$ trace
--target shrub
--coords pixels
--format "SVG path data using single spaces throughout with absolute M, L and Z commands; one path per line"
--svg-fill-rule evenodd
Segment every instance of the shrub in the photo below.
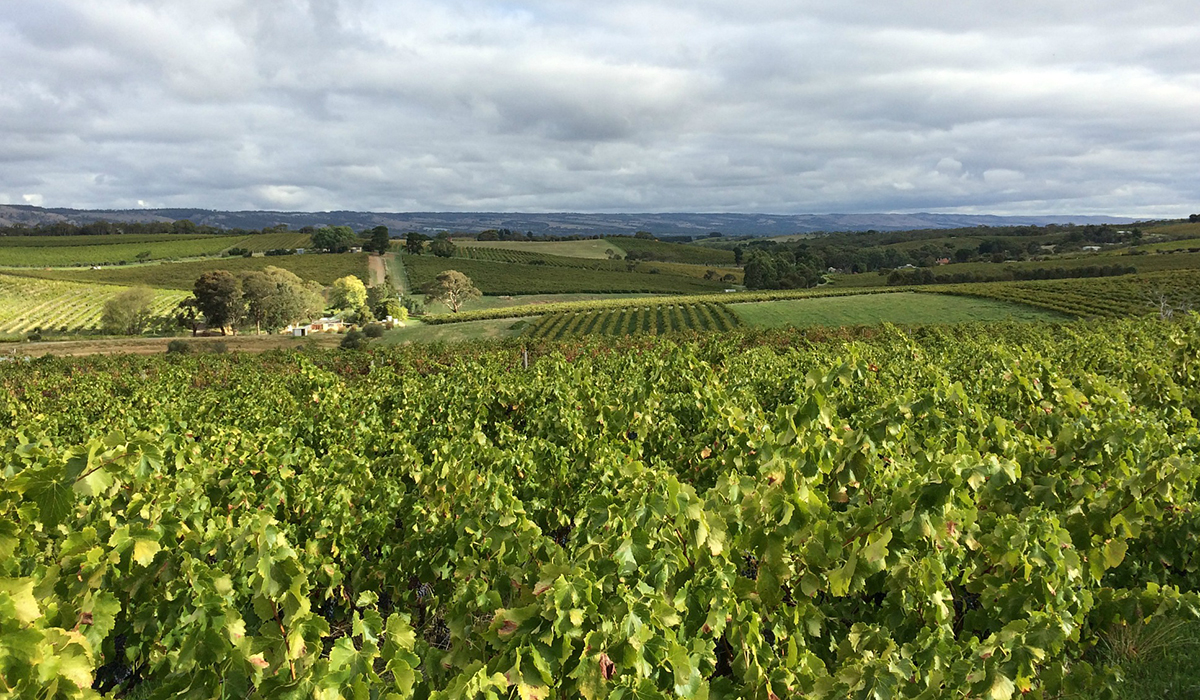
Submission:
M 369 323 L 364 328 L 364 333 L 367 338 L 380 338 L 384 333 L 384 325 L 377 323 Z
M 167 354 L 189 354 L 194 351 L 192 344 L 182 339 L 177 339 L 170 341 L 167 345 Z
M 355 350 L 362 349 L 366 347 L 369 341 L 365 334 L 358 330 L 352 330 L 345 334 L 340 344 L 341 349 Z

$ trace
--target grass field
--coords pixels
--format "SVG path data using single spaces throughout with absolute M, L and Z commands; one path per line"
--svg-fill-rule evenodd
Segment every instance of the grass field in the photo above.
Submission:
M 457 258 L 441 258 L 427 255 L 417 256 L 403 255 L 403 261 L 410 284 L 416 289 L 433 280 L 439 272 L 449 269 L 457 270 L 467 275 L 485 295 L 505 295 L 569 293 L 697 293 L 721 291 L 725 283 L 669 274 L 648 274 L 635 272 L 505 263 Z
M 503 249 L 551 255 L 604 260 L 609 259 L 608 250 L 623 255 L 623 251 L 605 239 L 594 239 L 571 241 L 477 241 L 473 239 L 453 239 L 455 244 L 464 247 Z
M 0 274 L 0 334 L 22 334 L 40 328 L 47 332 L 80 332 L 97 328 L 105 303 L 127 288 L 119 286 L 75 283 L 52 280 L 46 280 Z M 156 290 L 153 311 L 157 316 L 167 313 L 187 294 L 179 291 Z
M 517 336 L 529 327 L 529 321 L 520 319 L 491 319 L 452 324 L 426 325 L 417 320 L 410 320 L 406 326 L 386 331 L 384 335 L 378 342 L 384 345 L 390 345 L 406 343 L 428 343 L 443 342 L 450 343 L 486 339 L 499 339 Z
M 98 270 L 51 270 L 9 271 L 10 274 L 77 282 L 128 285 L 144 285 L 156 288 L 186 290 L 192 289 L 195 279 L 206 271 L 220 269 L 236 273 L 274 266 L 289 270 L 304 279 L 311 279 L 325 286 L 345 275 L 356 275 L 365 281 L 367 277 L 367 253 L 357 254 L 311 254 L 247 258 L 236 257 L 109 268 Z
M 675 243 L 670 243 L 649 239 L 641 239 L 633 237 L 611 237 L 604 240 L 614 245 L 626 253 L 647 253 L 662 261 L 706 265 L 734 265 L 735 255 L 732 251 Z
M 1069 316 L 1017 304 L 988 299 L 958 298 L 948 295 L 908 292 L 883 294 L 812 298 L 728 305 L 737 317 L 747 325 L 770 327 L 822 325 L 833 326 L 875 324 L 885 322 L 900 324 L 952 323 L 974 321 L 1021 320 L 1066 320 Z

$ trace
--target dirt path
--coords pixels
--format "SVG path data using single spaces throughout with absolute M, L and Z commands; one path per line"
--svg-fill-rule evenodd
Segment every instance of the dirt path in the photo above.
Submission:
M 332 333 L 328 334 L 316 334 L 303 338 L 296 338 L 284 334 L 193 337 L 182 336 L 178 338 L 125 338 L 53 341 L 30 343 L 0 344 L 0 356 L 39 356 L 46 355 L 73 356 L 99 354 L 152 354 L 165 353 L 167 344 L 172 340 L 181 339 L 187 341 L 199 352 L 211 352 L 215 350 L 212 344 L 224 344 L 223 351 L 256 352 L 291 348 L 298 349 L 312 343 L 320 347 L 333 347 L 339 343 L 342 336 Z
M 369 286 L 379 286 L 385 284 L 387 270 L 384 257 L 379 255 L 370 255 L 368 258 Z

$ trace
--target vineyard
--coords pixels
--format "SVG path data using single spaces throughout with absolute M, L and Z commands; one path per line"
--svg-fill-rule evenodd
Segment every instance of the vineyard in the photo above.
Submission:
M 623 261 L 615 260 L 582 258 L 495 247 L 479 247 L 462 245 L 457 248 L 455 255 L 462 258 L 495 262 L 534 265 L 545 265 L 598 270 L 627 271 L 628 267 Z
M 304 279 L 310 279 L 327 286 L 344 275 L 355 275 L 367 280 L 367 254 L 311 254 L 245 258 L 241 256 L 146 265 L 106 268 L 99 270 L 7 270 L 5 274 L 80 282 L 133 286 L 142 285 L 164 289 L 191 290 L 197 277 L 210 270 L 227 270 L 235 274 L 274 266 L 289 270 Z
M 502 262 L 465 258 L 444 258 L 427 255 L 401 255 L 411 285 L 416 288 L 429 283 L 443 270 L 452 269 L 465 273 L 485 295 L 516 295 L 570 293 L 631 293 L 682 294 L 720 291 L 725 284 L 694 277 L 668 274 L 652 274 L 627 271 L 623 263 L 599 260 L 578 259 L 579 267 L 566 267 L 557 265 Z M 489 254 L 503 249 L 474 249 L 463 247 L 458 250 L 486 250 Z M 553 256 L 535 254 L 548 259 Z M 616 269 L 603 267 L 616 265 Z
M 126 289 L 120 286 L 83 284 L 0 275 L 0 333 L 9 334 L 25 333 L 38 328 L 48 331 L 65 332 L 93 330 L 97 328 L 106 302 Z M 181 292 L 156 290 L 152 312 L 156 315 L 165 315 L 187 295 Z
M 722 303 L 690 303 L 686 304 L 663 304 L 652 306 L 626 306 L 621 308 L 579 313 L 560 313 L 543 316 L 528 332 L 529 337 L 536 338 L 559 339 L 582 335 L 627 335 L 642 333 L 659 335 L 675 331 L 727 331 L 739 325 L 739 319 Z
M 1112 317 L 1135 316 L 1200 308 L 1200 270 L 1179 271 L 1103 278 L 1073 279 L 955 285 L 935 289 L 946 292 L 964 294 L 1019 303 L 1080 317 Z
M 702 265 L 734 265 L 735 255 L 732 250 L 727 250 L 659 241 L 652 239 L 643 239 L 630 236 L 616 236 L 603 239 L 632 256 L 644 256 L 645 259 Z
M 173 259 L 217 255 L 223 250 L 240 242 L 243 237 L 231 236 L 211 236 L 192 238 L 187 237 L 162 241 L 111 243 L 94 240 L 105 237 L 91 236 L 93 245 L 40 245 L 23 247 L 11 246 L 0 246 L 0 266 L 27 267 L 67 267 L 72 266 L 122 264 L 145 260 Z
M 90 358 L 0 365 L 0 435 L 7 447 L 0 476 L 0 692 L 12 697 L 263 698 L 916 698 L 1115 697 L 1122 686 L 1102 653 L 1107 642 L 1146 619 L 1184 619 L 1197 614 L 1200 567 L 1196 491 L 1200 478 L 1200 328 L 1192 318 L 1172 323 L 1143 319 L 1060 325 L 1020 324 L 927 329 L 909 335 L 886 326 L 836 344 L 816 344 L 800 331 L 708 334 L 684 342 L 650 336 L 369 352 Z

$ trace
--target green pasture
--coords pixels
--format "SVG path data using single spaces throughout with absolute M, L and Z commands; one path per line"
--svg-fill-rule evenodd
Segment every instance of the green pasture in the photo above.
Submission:
M 450 343 L 489 339 L 499 339 L 515 337 L 531 325 L 529 319 L 509 319 L 492 319 L 450 324 L 426 325 L 417 320 L 409 320 L 405 326 L 388 330 L 379 341 L 383 345 L 391 345 L 409 343 L 428 343 L 441 342 Z

